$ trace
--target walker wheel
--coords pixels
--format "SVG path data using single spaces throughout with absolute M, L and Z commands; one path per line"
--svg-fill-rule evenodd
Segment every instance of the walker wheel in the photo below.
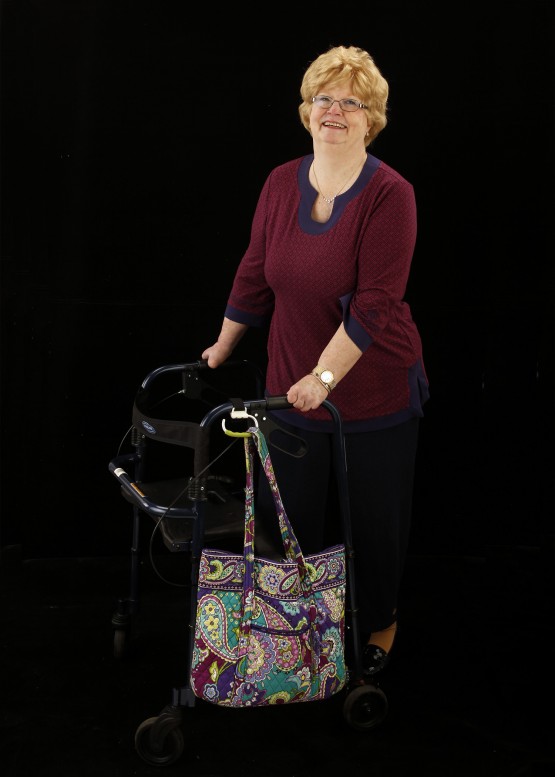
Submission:
M 152 717 L 143 721 L 138 727 L 135 734 L 135 748 L 142 759 L 147 763 L 154 766 L 167 765 L 175 763 L 183 753 L 184 747 L 184 739 L 182 730 L 177 724 L 173 727 L 165 726 L 161 729 L 158 725 L 159 717 Z
M 356 687 L 349 693 L 344 702 L 343 713 L 345 719 L 352 728 L 361 731 L 366 731 L 373 728 L 383 721 L 387 713 L 388 707 L 387 697 L 381 689 L 369 684 L 364 684 Z

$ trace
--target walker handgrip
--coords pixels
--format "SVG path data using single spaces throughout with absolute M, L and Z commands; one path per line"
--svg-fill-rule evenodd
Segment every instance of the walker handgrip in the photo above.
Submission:
M 269 396 L 265 398 L 265 405 L 266 409 L 271 410 L 291 409 L 294 405 L 287 400 L 287 395 L 281 396 Z M 340 436 L 343 434 L 342 420 L 338 410 L 334 404 L 326 399 L 322 403 L 322 407 L 329 411 L 336 429 Z M 252 404 L 246 403 L 247 406 L 252 407 Z
M 283 396 L 271 396 L 266 398 L 266 406 L 268 410 L 273 410 L 288 409 L 294 406 L 289 402 L 286 395 Z

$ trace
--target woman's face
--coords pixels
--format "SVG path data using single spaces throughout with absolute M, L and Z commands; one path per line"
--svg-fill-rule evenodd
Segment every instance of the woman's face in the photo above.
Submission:
M 368 116 L 365 110 L 361 108 L 349 111 L 342 108 L 338 101 L 346 99 L 361 103 L 362 99 L 351 91 L 351 85 L 349 81 L 340 83 L 326 84 L 319 90 L 318 95 L 325 95 L 334 101 L 329 107 L 321 107 L 313 102 L 310 117 L 310 128 L 312 136 L 315 141 L 337 145 L 346 144 L 359 147 L 362 142 L 364 146 L 364 139 L 370 124 Z

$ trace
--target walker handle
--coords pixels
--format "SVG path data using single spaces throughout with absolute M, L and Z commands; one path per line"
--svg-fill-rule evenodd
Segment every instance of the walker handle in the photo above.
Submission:
M 266 397 L 265 401 L 265 405 L 268 410 L 275 410 L 288 409 L 294 406 L 289 402 L 286 395 L 281 396 L 270 396 Z

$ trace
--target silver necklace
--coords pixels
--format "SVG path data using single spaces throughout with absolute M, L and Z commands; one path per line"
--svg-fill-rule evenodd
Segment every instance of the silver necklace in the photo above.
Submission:
M 339 190 L 330 199 L 323 194 L 320 186 L 318 180 L 315 167 L 315 161 L 313 160 L 312 166 L 314 177 L 319 195 L 328 205 L 333 205 L 334 201 L 343 191 L 347 185 L 353 177 L 358 168 L 358 166 L 353 170 L 347 179 Z

